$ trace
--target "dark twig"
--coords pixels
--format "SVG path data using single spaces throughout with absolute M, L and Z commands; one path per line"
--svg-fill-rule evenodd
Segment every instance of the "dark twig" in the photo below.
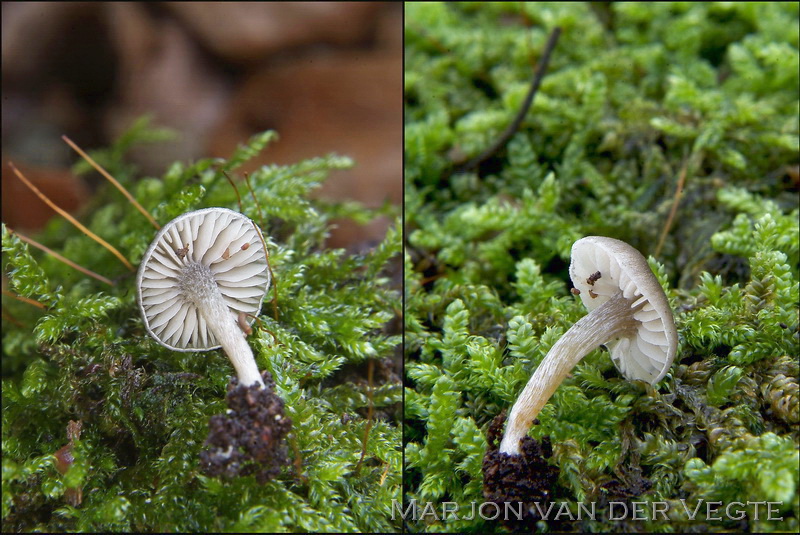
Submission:
M 513 135 L 519 128 L 532 103 L 535 96 L 539 88 L 549 62 L 551 54 L 556 44 L 561 32 L 561 28 L 556 26 L 551 33 L 546 44 L 536 70 L 532 78 L 530 88 L 520 109 L 513 120 L 497 140 L 489 147 L 480 154 L 455 169 L 454 173 L 464 173 L 476 168 L 482 163 L 498 152 L 506 145 Z

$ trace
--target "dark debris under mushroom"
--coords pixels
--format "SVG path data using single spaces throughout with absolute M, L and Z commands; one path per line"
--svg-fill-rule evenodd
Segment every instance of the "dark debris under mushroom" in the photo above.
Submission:
M 265 386 L 254 385 L 247 387 L 240 385 L 235 376 L 230 381 L 226 398 L 229 409 L 227 413 L 213 416 L 209 423 L 210 431 L 205 443 L 206 448 L 199 454 L 203 472 L 208 475 L 229 478 L 254 474 L 258 483 L 263 484 L 280 474 L 281 468 L 289 463 L 285 439 L 292 426 L 291 419 L 284 415 L 284 402 L 274 391 L 274 382 L 270 373 L 264 370 L 262 376 Z
M 549 439 L 545 438 L 541 443 L 528 436 L 522 439 L 520 455 L 508 455 L 497 450 L 505 421 L 505 412 L 493 419 L 488 431 L 488 448 L 483 460 L 484 483 L 483 490 L 485 501 L 496 503 L 500 511 L 504 511 L 504 503 L 516 504 L 520 502 L 524 503 L 523 518 L 519 521 L 513 514 L 501 520 L 506 528 L 515 531 L 535 532 L 536 524 L 541 518 L 533 504 L 538 502 L 542 510 L 547 510 L 549 504 L 552 500 L 551 492 L 556 483 L 559 471 L 557 467 L 550 465 L 546 459 L 552 456 L 552 449 Z

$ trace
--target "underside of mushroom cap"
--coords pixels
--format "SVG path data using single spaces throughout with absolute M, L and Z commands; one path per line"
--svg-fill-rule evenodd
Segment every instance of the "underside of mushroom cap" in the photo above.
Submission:
M 187 297 L 187 291 L 207 291 L 193 282 L 192 274 L 207 274 L 213 281 L 209 288 L 219 291 L 230 314 L 238 321 L 240 314 L 244 314 L 249 325 L 258 314 L 270 282 L 270 276 L 260 231 L 250 219 L 240 213 L 224 208 L 208 208 L 184 214 L 171 221 L 160 230 L 142 259 L 137 276 L 138 300 L 147 331 L 161 344 L 176 351 L 201 351 L 219 348 L 220 343 L 191 299 Z
M 583 303 L 590 312 L 621 291 L 623 297 L 631 302 L 631 308 L 637 308 L 632 317 L 637 320 L 635 333 L 606 343 L 613 361 L 621 373 L 629 379 L 638 379 L 654 384 L 663 378 L 671 366 L 677 347 L 677 333 L 669 303 L 658 281 L 641 253 L 627 243 L 607 237 L 588 236 L 573 243 L 570 270 L 571 279 Z

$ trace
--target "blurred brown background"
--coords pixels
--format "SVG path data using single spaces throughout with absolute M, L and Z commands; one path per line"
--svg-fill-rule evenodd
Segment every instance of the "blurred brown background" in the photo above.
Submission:
M 402 3 L 311 2 L 307 3 L 185 2 L 175 3 L 3 2 L 2 7 L 2 220 L 15 229 L 33 231 L 54 214 L 12 175 L 6 163 L 11 160 L 50 197 L 71 212 L 79 208 L 92 188 L 68 170 L 77 157 L 59 138 L 65 133 L 86 150 L 107 145 L 144 113 L 152 114 L 154 126 L 168 126 L 181 134 L 174 142 L 151 145 L 130 154 L 144 175 L 160 176 L 171 161 L 228 156 L 253 133 L 274 128 L 280 136 L 247 171 L 266 163 L 288 163 L 333 152 L 354 158 L 356 168 L 334 173 L 319 194 L 328 199 L 355 199 L 374 207 L 386 201 L 401 203 L 402 163 Z M 328 245 L 359 248 L 381 239 L 388 223 L 382 220 L 366 228 L 342 223 Z

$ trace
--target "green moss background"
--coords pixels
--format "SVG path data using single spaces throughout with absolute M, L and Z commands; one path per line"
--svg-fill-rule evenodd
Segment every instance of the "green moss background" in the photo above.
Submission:
M 349 203 L 330 204 L 308 198 L 331 170 L 351 167 L 349 158 L 332 155 L 290 165 L 261 167 L 250 175 L 263 217 L 241 181 L 242 212 L 260 223 L 266 237 L 277 288 L 277 318 L 272 302 L 265 301 L 260 318 L 262 325 L 248 338 L 260 368 L 271 371 L 294 427 L 288 444 L 292 462 L 277 479 L 258 486 L 253 476 L 222 480 L 201 475 L 198 456 L 207 434 L 209 416 L 225 412 L 225 389 L 233 370 L 223 352 L 181 353 L 166 350 L 145 333 L 135 299 L 134 276 L 113 256 L 60 218 L 54 218 L 39 240 L 79 264 L 116 281 L 113 288 L 85 276 L 27 246 L 3 227 L 3 260 L 9 291 L 42 302 L 44 309 L 3 297 L 2 414 L 2 510 L 4 531 L 337 531 L 398 531 L 401 522 L 391 520 L 391 500 L 400 498 L 401 468 L 399 346 L 400 292 L 390 269 L 402 246 L 399 222 L 367 253 L 356 255 L 323 247 L 333 216 L 367 221 L 379 214 Z M 94 155 L 163 224 L 186 211 L 211 206 L 237 208 L 236 195 L 221 170 L 234 175 L 237 167 L 267 146 L 275 133 L 257 135 L 227 160 L 206 159 L 190 164 L 175 163 L 161 178 L 134 179 L 136 172 L 124 163 L 124 151 L 134 143 L 161 141 L 164 135 L 140 122 L 112 148 Z M 81 219 L 137 265 L 156 232 L 116 189 L 104 186 Z M 82 421 L 82 437 L 73 447 L 74 462 L 63 477 L 56 469 L 54 454 L 67 443 L 66 429 L 69 420 Z M 68 488 L 82 488 L 82 503 L 77 507 L 67 504 Z M 381 215 L 399 215 L 389 206 Z
M 608 523 L 605 509 L 595 519 L 566 524 L 575 531 L 797 531 L 800 508 L 797 485 L 799 444 L 798 341 L 798 3 L 470 3 L 406 3 L 405 36 L 405 144 L 406 284 L 405 499 L 421 502 L 456 502 L 465 516 L 472 502 L 482 502 L 481 464 L 489 421 L 511 404 L 550 346 L 586 311 L 569 292 L 568 262 L 571 244 L 584 235 L 605 235 L 623 240 L 653 256 L 674 202 L 678 209 L 661 248 L 649 261 L 669 294 L 681 342 L 672 370 L 655 389 L 623 380 L 603 349 L 595 351 L 579 364 L 541 413 L 531 436 L 553 439 L 555 465 L 561 470 L 553 499 L 572 503 L 608 500 L 612 488 L 636 500 L 669 502 L 670 520 Z M 477 155 L 494 141 L 518 111 L 549 33 L 556 25 L 564 29 L 535 102 L 508 146 L 472 173 L 453 173 L 454 162 Z M 688 520 L 679 499 L 693 507 L 700 501 L 778 501 L 781 521 L 769 521 L 750 504 L 741 520 Z M 437 515 L 408 522 L 411 530 L 476 531 L 499 529 L 494 523 Z M 682 195 L 675 194 L 683 174 Z

